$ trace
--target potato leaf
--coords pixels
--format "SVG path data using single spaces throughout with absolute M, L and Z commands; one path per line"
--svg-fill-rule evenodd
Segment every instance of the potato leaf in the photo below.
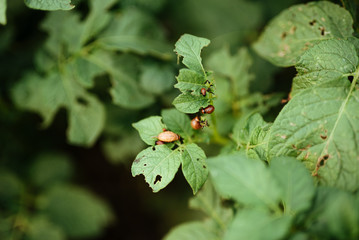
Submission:
M 51 0 L 25 0 L 25 4 L 29 7 L 34 9 L 47 10 L 70 10 L 74 8 L 75 6 L 71 4 L 71 0 L 59 0 L 55 1 Z
M 149 147 L 138 154 L 132 165 L 131 170 L 133 177 L 141 174 L 145 176 L 145 180 L 149 185 L 152 188 L 153 192 L 157 192 L 166 187 L 173 179 L 181 163 L 181 156 L 178 150 L 173 151 L 165 145 L 157 145 L 153 147 Z
M 193 144 L 184 145 L 180 147 L 181 156 L 182 164 L 182 171 L 187 181 L 190 185 L 193 191 L 193 194 L 196 194 L 199 189 L 200 189 L 207 179 L 208 175 L 208 169 L 205 160 L 206 156 L 203 150 L 196 144 L 192 143 Z
M 341 7 L 328 1 L 321 1 L 319 2 L 312 2 L 305 4 L 296 5 L 285 10 L 273 19 L 266 28 L 260 37 L 258 41 L 254 44 L 254 48 L 258 54 L 262 56 L 276 65 L 283 66 L 291 66 L 295 64 L 300 55 L 315 44 L 324 40 L 338 38 L 344 39 L 351 36 L 353 32 L 352 26 L 353 22 L 350 13 Z

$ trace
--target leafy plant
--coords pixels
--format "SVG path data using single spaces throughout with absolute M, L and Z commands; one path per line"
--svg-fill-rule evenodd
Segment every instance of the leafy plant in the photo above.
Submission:
M 182 221 L 164 236 L 165 240 L 204 239 L 358 239 L 359 235 L 359 129 L 358 125 L 359 113 L 359 41 L 357 37 L 357 1 L 341 1 L 341 6 L 328 1 L 319 1 L 293 5 L 298 1 L 205 1 L 176 1 L 157 0 L 150 3 L 141 0 L 69 1 L 26 0 L 24 4 L 13 1 L 0 0 L 0 23 L 6 26 L 0 29 L 0 143 L 0 239 L 92 239 L 100 236 L 111 223 L 120 233 L 119 237 L 108 234 L 105 238 L 142 239 L 144 235 L 137 235 L 141 220 L 156 239 L 155 228 L 149 224 L 154 218 L 147 219 L 136 214 L 165 212 L 165 220 L 160 220 L 161 232 Z M 178 205 L 188 195 L 176 188 L 183 176 L 193 195 L 188 206 L 196 211 L 188 217 Z M 15 24 L 14 18 L 34 10 L 23 10 L 24 6 L 38 10 L 38 19 L 32 24 L 40 27 L 26 30 L 27 25 Z M 154 193 L 161 191 L 152 203 L 145 191 L 143 181 L 123 180 L 130 167 L 132 176 L 142 175 Z M 105 166 L 104 175 L 123 175 L 119 180 L 109 176 L 105 187 L 95 173 Z M 103 190 L 118 198 L 112 200 L 98 195 Z M 118 216 L 123 206 L 130 209 L 130 216 Z M 135 226 L 132 232 L 124 226 L 123 218 Z M 174 221 L 167 213 L 175 210 L 180 212 Z M 109 165 L 103 158 L 114 164 L 122 164 L 125 170 Z M 260 34 L 261 25 L 269 18 L 273 18 Z M 121 181 L 126 188 L 116 190 L 114 184 Z M 86 171 L 93 184 L 83 179 Z M 131 196 L 127 189 L 138 191 Z M 171 195 L 171 188 L 175 188 L 176 195 Z M 101 159 L 95 166 L 93 159 Z M 143 203 L 132 199 L 146 199 Z M 136 204 L 143 204 L 144 211 Z M 129 198 L 125 203 L 118 200 Z
M 207 162 L 210 175 L 210 181 L 218 195 L 213 196 L 213 188 L 207 185 L 192 201 L 203 202 L 204 208 L 199 204 L 191 207 L 199 208 L 210 217 L 206 221 L 186 223 L 171 231 L 165 239 L 192 239 L 194 235 L 201 239 L 321 239 L 325 238 L 354 239 L 358 236 L 359 217 L 355 201 L 359 184 L 358 180 L 359 130 L 356 123 L 359 118 L 358 76 L 358 39 L 353 36 L 352 19 L 348 11 L 330 2 L 313 2 L 303 5 L 296 5 L 284 11 L 271 21 L 257 41 L 253 46 L 257 53 L 278 66 L 295 66 L 297 71 L 287 103 L 272 123 L 266 123 L 256 109 L 250 108 L 249 113 L 238 113 L 235 105 L 226 106 L 235 118 L 231 145 L 226 140 L 216 141 L 226 146 L 219 156 L 204 160 L 204 153 L 200 159 L 202 165 Z M 213 54 L 209 63 L 218 73 L 219 78 L 213 77 L 216 73 L 209 75 L 201 63 L 200 50 L 210 41 L 184 34 L 176 44 L 175 52 L 183 58 L 183 64 L 190 69 L 181 69 L 175 86 L 183 92 L 172 103 L 180 112 L 200 115 L 208 104 L 213 104 L 216 88 L 211 82 L 221 84 L 221 73 L 231 79 L 233 91 L 226 90 L 231 96 L 229 101 L 221 104 L 232 103 L 235 99 L 250 95 L 247 87 L 252 75 L 248 73 L 248 67 L 239 65 L 246 51 L 241 49 L 236 59 L 223 50 Z M 166 186 L 173 178 L 182 159 L 183 171 L 195 194 L 205 181 L 207 175 L 201 175 L 201 183 L 194 188 L 189 176 L 198 176 L 196 162 L 192 161 L 192 168 L 186 167 L 181 150 L 186 143 L 201 140 L 190 138 L 189 119 L 183 115 L 163 125 L 160 117 L 151 117 L 134 124 L 144 141 L 152 146 L 140 153 L 133 164 L 132 171 L 134 175 L 143 174 L 155 192 Z M 183 136 L 183 143 L 178 141 L 164 145 L 155 145 L 156 138 L 163 127 Z M 196 131 L 196 135 L 212 135 L 212 141 L 219 137 L 215 117 L 211 117 L 210 132 Z M 234 201 L 228 208 L 220 205 L 211 198 L 225 198 Z M 211 87 L 208 99 L 201 95 L 200 89 Z M 327 201 L 323 202 L 324 208 L 318 205 L 324 194 Z M 170 127 L 181 118 L 181 127 Z M 335 223 L 339 219 L 346 222 L 350 227 Z M 352 208 L 356 211 L 346 212 L 345 207 Z M 326 209 L 334 209 L 329 217 Z

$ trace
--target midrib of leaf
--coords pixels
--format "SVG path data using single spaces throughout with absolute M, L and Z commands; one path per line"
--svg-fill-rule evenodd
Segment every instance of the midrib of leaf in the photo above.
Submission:
M 193 169 L 199 169 L 195 167 L 194 161 L 193 160 L 192 162 L 193 158 L 190 152 L 190 151 L 187 150 L 186 146 L 182 147 L 185 149 L 190 157 L 191 161 L 191 165 L 193 166 Z M 197 177 L 196 178 L 197 180 Z
M 333 139 L 334 134 L 336 130 L 338 124 L 342 117 L 345 110 L 345 108 L 349 100 L 356 85 L 359 75 L 359 68 L 358 66 L 354 74 L 354 78 L 351 85 L 350 89 L 347 96 L 345 100 L 342 104 L 339 110 L 337 119 L 336 120 L 331 133 L 330 134 L 326 143 L 320 155 L 321 157 L 323 154 L 327 154 L 328 152 L 329 145 Z M 315 169 L 313 173 L 311 174 L 315 174 L 318 170 L 319 169 Z

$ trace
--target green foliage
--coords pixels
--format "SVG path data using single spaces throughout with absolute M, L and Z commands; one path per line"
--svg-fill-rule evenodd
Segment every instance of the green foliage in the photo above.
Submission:
M 0 239 L 91 239 L 99 237 L 115 217 L 131 220 L 129 216 L 116 216 L 121 206 L 116 206 L 114 213 L 105 200 L 117 204 L 118 200 L 101 198 L 105 196 L 128 196 L 129 201 L 139 203 L 130 196 L 131 182 L 125 182 L 126 190 L 104 187 L 92 170 L 101 171 L 110 182 L 119 169 L 106 166 L 102 158 L 131 169 L 132 177 L 142 175 L 154 193 L 168 187 L 154 203 L 141 193 L 135 195 L 135 199 L 146 199 L 145 208 L 156 207 L 152 212 L 171 212 L 175 207 L 182 215 L 161 223 L 161 230 L 180 221 L 187 220 L 168 232 L 164 239 L 211 239 L 215 240 L 260 239 L 359 239 L 359 233 L 359 157 L 359 94 L 359 53 L 357 1 L 342 0 L 343 7 L 328 1 L 320 1 L 290 6 L 297 1 L 225 1 L 205 0 L 176 2 L 163 0 L 148 2 L 142 0 L 68 1 L 25 0 L 27 7 L 43 10 L 72 10 L 43 12 L 36 22 L 40 29 L 18 30 L 13 19 L 32 9 L 20 10 L 18 3 L 0 0 L 0 24 L 9 24 L 0 30 L 0 143 Z M 194 196 L 189 201 L 189 207 L 197 211 L 188 216 L 173 202 L 182 201 L 181 182 L 169 186 L 180 169 Z M 91 192 L 90 185 L 102 194 L 107 191 L 108 195 L 98 196 Z M 155 231 L 144 216 L 145 228 Z M 128 206 L 133 216 L 140 207 Z M 268 17 L 274 18 L 259 34 Z M 121 238 L 128 231 L 120 228 Z M 74 185 L 74 179 L 86 186 Z M 171 186 L 177 189 L 172 197 Z M 82 180 L 88 176 L 92 183 Z M 289 7 L 276 15 L 282 7 Z
M 319 2 L 312 2 L 305 5 L 297 5 L 289 8 L 281 13 L 276 17 L 272 21 L 267 27 L 257 42 L 254 46 L 255 50 L 261 55 L 273 63 L 280 66 L 290 66 L 295 65 L 298 57 L 315 44 L 324 40 L 338 38 L 344 39 L 351 36 L 353 32 L 352 25 L 353 21 L 348 11 L 334 4 L 324 0 Z
M 75 7 L 71 4 L 71 0 L 62 0 L 58 1 L 46 0 L 25 0 L 25 4 L 29 7 L 34 9 L 47 10 L 70 10 Z

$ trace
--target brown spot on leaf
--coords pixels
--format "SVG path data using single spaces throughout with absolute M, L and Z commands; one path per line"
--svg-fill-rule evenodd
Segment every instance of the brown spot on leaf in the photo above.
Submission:
M 312 26 L 314 26 L 315 25 L 317 21 L 315 19 L 311 21 L 308 23 Z
M 139 163 L 144 156 L 141 157 L 134 160 L 134 163 Z
M 297 28 L 296 26 L 292 26 L 290 29 L 289 33 L 292 34 L 294 34 Z
M 325 28 L 321 26 L 320 28 L 319 26 L 319 30 L 320 30 L 322 36 L 325 36 L 326 32 L 325 34 Z
M 206 169 L 206 167 L 207 166 L 203 165 L 203 168 Z
M 325 135 L 320 135 L 321 139 L 325 140 L 326 138 L 327 140 L 327 136 Z
M 162 177 L 163 176 L 157 175 L 155 179 L 154 184 L 156 184 L 156 183 L 161 181 Z
M 284 32 L 281 34 L 281 38 L 282 40 L 286 38 L 287 34 L 288 33 Z
M 77 97 L 76 100 L 78 104 L 79 102 L 79 104 L 84 106 L 88 106 L 88 104 L 89 104 L 87 100 L 82 97 Z
M 312 172 L 312 176 L 318 176 L 318 174 L 319 168 L 325 166 L 326 161 L 330 158 L 330 155 L 328 154 L 326 154 L 318 158 L 316 165 L 316 167 L 313 173 Z

